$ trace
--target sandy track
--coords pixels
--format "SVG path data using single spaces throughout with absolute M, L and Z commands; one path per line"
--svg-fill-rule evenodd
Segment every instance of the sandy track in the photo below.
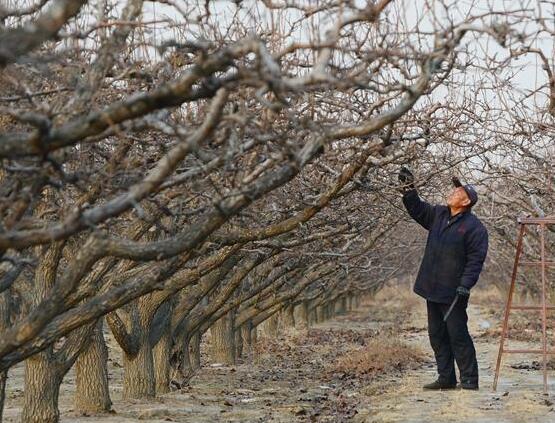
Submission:
M 483 336 L 485 324 L 498 325 L 498 317 L 493 317 L 486 306 L 473 305 L 470 310 L 471 331 L 475 336 L 481 375 L 481 390 L 477 392 L 459 391 L 423 392 L 420 385 L 435 379 L 435 372 L 426 332 L 424 303 L 405 290 L 386 293 L 353 313 L 313 327 L 309 332 L 293 330 L 278 340 L 260 342 L 256 356 L 234 367 L 214 366 L 206 362 L 202 371 L 192 379 L 190 386 L 152 401 L 122 401 L 121 396 L 121 358 L 116 348 L 110 347 L 110 384 L 114 413 L 100 416 L 79 416 L 73 410 L 72 401 L 75 379 L 72 371 L 67 375 L 62 386 L 60 401 L 63 422 L 93 422 L 116 423 L 141 421 L 156 422 L 348 422 L 477 422 L 552 422 L 555 418 L 553 395 L 545 396 L 541 393 L 541 371 L 510 368 L 511 363 L 529 363 L 537 357 L 517 357 L 504 360 L 501 383 L 497 393 L 491 392 L 492 372 L 498 344 L 497 338 Z M 334 371 L 334 365 L 381 334 L 398 339 L 423 352 L 426 360 L 415 368 L 395 370 L 376 374 L 353 375 Z M 19 366 L 11 370 L 7 393 L 5 422 L 16 422 L 22 403 L 23 367 Z M 528 342 L 517 345 L 532 345 Z M 555 382 L 550 387 L 555 391 Z M 393 297 L 394 301 L 383 301 Z
M 490 422 L 553 422 L 555 418 L 554 400 L 555 378 L 551 380 L 549 387 L 551 393 L 543 396 L 541 371 L 534 369 L 514 369 L 511 365 L 526 367 L 539 357 L 529 355 L 503 356 L 500 382 L 496 393 L 491 390 L 498 349 L 498 337 L 483 336 L 487 326 L 500 324 L 498 312 L 494 317 L 487 306 L 472 305 L 472 299 L 469 314 L 470 331 L 475 337 L 481 379 L 479 391 L 447 391 L 437 392 L 423 391 L 420 386 L 436 379 L 435 367 L 430 364 L 407 374 L 390 386 L 385 388 L 385 392 L 372 398 L 359 408 L 359 414 L 355 420 L 361 422 L 404 422 L 408 423 L 461 422 L 483 423 Z M 402 339 L 428 351 L 431 362 L 432 357 L 426 332 L 425 305 L 422 301 L 414 310 L 409 329 L 401 332 Z M 513 347 L 538 347 L 538 343 L 509 341 Z

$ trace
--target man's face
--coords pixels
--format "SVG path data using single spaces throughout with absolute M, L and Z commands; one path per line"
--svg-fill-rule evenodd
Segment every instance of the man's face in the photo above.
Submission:
M 447 206 L 454 208 L 461 208 L 466 207 L 470 205 L 470 200 L 466 192 L 463 187 L 455 187 L 449 195 L 447 199 Z

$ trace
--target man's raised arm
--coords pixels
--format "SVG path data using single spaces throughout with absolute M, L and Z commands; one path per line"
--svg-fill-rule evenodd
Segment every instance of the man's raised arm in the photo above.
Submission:
M 414 176 L 406 167 L 402 167 L 399 173 L 399 180 L 404 193 L 403 194 L 403 203 L 409 214 L 412 218 L 427 230 L 429 230 L 434 219 L 435 213 L 435 207 L 421 199 L 416 190 L 414 184 Z

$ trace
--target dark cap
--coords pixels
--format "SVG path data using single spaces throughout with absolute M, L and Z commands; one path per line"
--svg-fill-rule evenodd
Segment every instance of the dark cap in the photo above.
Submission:
M 468 185 L 463 185 L 459 179 L 460 178 L 454 177 L 453 176 L 452 180 L 455 187 L 462 187 L 465 191 L 470 200 L 470 207 L 474 206 L 477 203 L 478 199 L 478 195 L 474 187 L 474 186 L 467 184 Z

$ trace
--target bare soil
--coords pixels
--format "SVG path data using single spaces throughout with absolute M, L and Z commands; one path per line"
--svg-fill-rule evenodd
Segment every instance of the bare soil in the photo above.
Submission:
M 481 390 L 476 392 L 462 391 L 426 392 L 421 390 L 421 385 L 435 379 L 435 367 L 426 332 L 425 303 L 407 289 L 387 288 L 357 310 L 306 330 L 289 329 L 277 339 L 262 338 L 252 356 L 233 367 L 211 364 L 203 354 L 204 367 L 184 388 L 150 401 L 125 401 L 121 399 L 122 379 L 121 356 L 111 339 L 109 368 L 111 394 L 114 405 L 114 413 L 97 416 L 76 415 L 72 403 L 76 380 L 72 370 L 63 381 L 60 399 L 62 422 L 92 422 L 115 423 L 144 421 L 151 422 L 425 422 L 552 422 L 555 418 L 553 394 L 543 395 L 541 373 L 538 369 L 541 357 L 521 356 L 504 358 L 498 393 L 491 390 L 498 340 L 494 329 L 500 325 L 499 308 L 503 305 L 480 299 L 480 294 L 473 298 L 469 312 L 471 331 L 475 337 L 481 374 Z M 18 420 L 23 400 L 23 365 L 11 370 L 7 391 L 5 421 L 14 422 Z M 514 341 L 511 346 L 537 346 L 536 339 Z M 549 390 L 555 390 L 554 382 Z

